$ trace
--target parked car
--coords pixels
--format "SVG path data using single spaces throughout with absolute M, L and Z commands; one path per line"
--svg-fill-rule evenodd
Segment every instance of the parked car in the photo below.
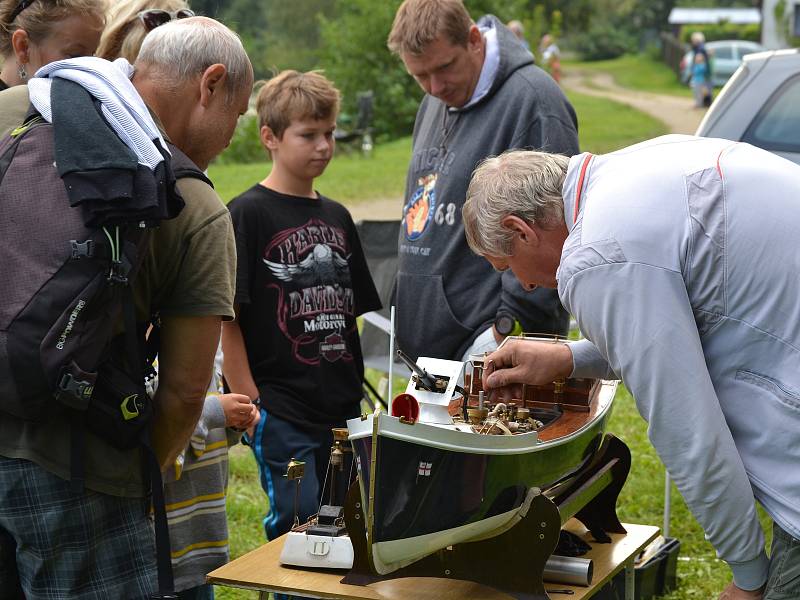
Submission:
M 755 42 L 743 40 L 718 40 L 705 43 L 705 47 L 711 61 L 712 83 L 715 87 L 723 86 L 740 65 L 744 56 L 763 51 L 764 47 Z M 689 50 L 680 61 L 680 70 L 683 82 L 688 83 L 691 73 L 694 50 Z
M 743 141 L 775 153 L 800 165 L 800 51 L 796 49 L 765 52 L 747 56 L 741 66 L 721 91 L 699 126 L 696 135 Z

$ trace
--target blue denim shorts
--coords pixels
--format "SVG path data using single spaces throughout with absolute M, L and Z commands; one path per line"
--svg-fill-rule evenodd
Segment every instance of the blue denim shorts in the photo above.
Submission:
M 155 590 L 157 582 L 153 533 L 145 499 L 115 497 L 88 490 L 78 493 L 72 491 L 69 482 L 55 476 L 33 462 L 0 456 L 0 556 L 17 558 L 0 562 L 0 590 L 15 598 L 13 590 L 21 590 L 26 597 L 41 600 L 75 598 L 141 599 L 149 597 Z

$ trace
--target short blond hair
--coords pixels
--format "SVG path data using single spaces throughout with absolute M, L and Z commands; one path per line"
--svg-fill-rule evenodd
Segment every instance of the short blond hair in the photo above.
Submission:
M 445 36 L 452 45 L 467 47 L 469 32 L 473 22 L 464 5 L 462 0 L 405 0 L 397 11 L 387 42 L 388 49 L 399 56 L 405 54 L 420 55 L 424 53 L 426 47 L 441 35 Z
M 293 70 L 284 70 L 263 84 L 257 95 L 256 106 L 260 128 L 268 126 L 279 140 L 293 120 L 312 119 L 319 120 L 337 117 L 340 103 L 340 93 L 328 79 L 319 71 L 300 72 Z
M 60 25 L 61 21 L 72 16 L 81 16 L 94 17 L 104 24 L 107 5 L 105 0 L 37 0 L 18 13 L 12 21 L 11 17 L 19 5 L 19 0 L 0 0 L 0 56 L 7 57 L 11 55 L 13 51 L 11 40 L 13 32 L 20 29 L 27 32 L 29 39 L 34 43 L 39 43 L 50 35 L 52 31 Z
M 122 0 L 115 3 L 109 12 L 108 22 L 95 55 L 108 60 L 114 60 L 121 57 L 127 59 L 130 63 L 134 63 L 144 39 L 148 32 L 143 23 L 138 17 L 140 12 L 150 9 L 160 9 L 172 12 L 190 7 L 184 0 Z

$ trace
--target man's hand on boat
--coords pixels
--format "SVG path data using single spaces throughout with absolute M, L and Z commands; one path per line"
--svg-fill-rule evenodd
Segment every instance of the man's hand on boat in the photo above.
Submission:
M 722 592 L 718 600 L 761 600 L 763 597 L 764 587 L 759 589 L 750 591 L 741 589 L 731 582 Z
M 573 357 L 568 345 L 517 339 L 507 339 L 503 345 L 484 359 L 483 389 L 494 393 L 495 399 L 509 400 L 521 397 L 522 384 L 542 385 L 569 376 L 573 370 Z

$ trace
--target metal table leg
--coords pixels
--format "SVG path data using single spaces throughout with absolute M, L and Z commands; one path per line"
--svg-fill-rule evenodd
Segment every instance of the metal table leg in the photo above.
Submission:
M 625 600 L 635 600 L 635 569 L 634 558 L 632 558 L 625 564 Z

